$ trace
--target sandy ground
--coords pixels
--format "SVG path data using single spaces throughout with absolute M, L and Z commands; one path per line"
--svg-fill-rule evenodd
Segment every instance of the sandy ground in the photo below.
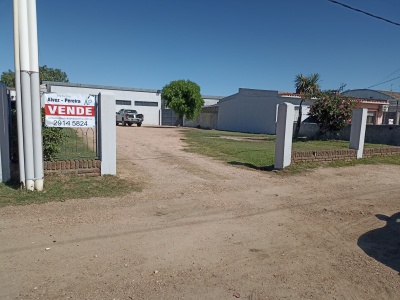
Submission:
M 302 175 L 288 176 L 234 167 L 195 154 L 185 153 L 178 128 L 126 127 L 118 126 L 117 130 L 118 146 L 118 172 L 120 176 L 144 183 L 144 191 L 117 198 L 97 198 L 0 209 L 0 299 L 278 299 L 400 299 L 400 168 L 395 166 L 366 166 L 319 169 Z

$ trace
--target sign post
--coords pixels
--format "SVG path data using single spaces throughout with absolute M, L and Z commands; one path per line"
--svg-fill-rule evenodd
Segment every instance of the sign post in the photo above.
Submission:
M 52 93 L 48 94 L 44 94 L 45 120 L 45 125 L 49 127 L 73 127 L 77 128 L 86 127 L 95 127 L 96 108 L 95 97 L 94 95 L 75 94 L 57 94 Z

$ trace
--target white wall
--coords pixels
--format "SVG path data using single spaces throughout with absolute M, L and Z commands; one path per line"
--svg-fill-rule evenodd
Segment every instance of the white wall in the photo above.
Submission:
M 160 90 L 153 90 L 130 88 L 105 86 L 69 83 L 47 82 L 46 80 L 41 86 L 48 92 L 63 93 L 92 94 L 96 95 L 102 92 L 115 95 L 115 100 L 122 100 L 131 101 L 131 105 L 116 105 L 114 110 L 118 111 L 122 108 L 136 109 L 140 113 L 144 114 L 144 125 L 161 125 L 161 97 Z M 204 106 L 208 106 L 216 104 L 223 97 L 213 96 L 202 96 L 205 103 Z M 150 106 L 136 105 L 134 101 L 153 102 L 157 102 L 157 106 Z
M 300 97 L 287 97 L 279 95 L 278 91 L 247 89 L 240 88 L 238 93 L 228 97 L 224 98 L 219 101 L 218 123 L 218 129 L 223 130 L 256 133 L 275 134 L 276 130 L 277 110 L 277 105 L 286 102 L 291 103 L 298 106 L 300 102 Z M 305 101 L 306 106 L 303 106 L 303 121 L 307 116 L 309 102 Z
M 274 91 L 267 91 L 244 89 L 239 89 L 239 93 L 232 95 L 219 101 L 218 130 L 223 130 L 258 133 L 275 133 L 276 111 L 278 92 Z
M 222 97 L 203 96 L 204 104 L 204 106 L 209 106 L 217 104 Z
M 156 92 L 151 92 L 141 91 L 108 89 L 79 87 L 70 86 L 56 85 L 50 85 L 50 92 L 60 93 L 71 93 L 90 94 L 94 94 L 96 95 L 102 92 L 105 93 L 114 95 L 116 100 L 124 100 L 131 101 L 131 106 L 121 105 L 115 105 L 115 110 L 118 111 L 122 108 L 126 108 L 135 109 L 140 113 L 144 114 L 144 125 L 161 125 L 160 121 L 159 114 L 161 107 L 161 95 Z M 157 108 L 156 106 L 136 106 L 135 101 L 158 102 Z

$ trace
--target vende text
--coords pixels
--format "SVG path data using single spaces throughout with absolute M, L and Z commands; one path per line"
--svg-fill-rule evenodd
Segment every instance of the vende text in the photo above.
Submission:
M 86 106 L 64 105 L 58 105 L 46 104 L 45 107 L 45 113 L 46 115 L 57 116 L 95 116 L 95 113 L 94 106 Z

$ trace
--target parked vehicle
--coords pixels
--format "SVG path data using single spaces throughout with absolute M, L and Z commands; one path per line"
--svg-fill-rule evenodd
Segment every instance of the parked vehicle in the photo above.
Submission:
M 138 128 L 139 127 L 141 126 L 144 119 L 144 115 L 143 114 L 139 114 L 136 110 L 128 109 L 121 109 L 120 111 L 116 113 L 116 125 L 122 124 L 120 125 L 124 126 L 127 124 L 130 126 L 134 125 L 132 124 L 137 124 Z

